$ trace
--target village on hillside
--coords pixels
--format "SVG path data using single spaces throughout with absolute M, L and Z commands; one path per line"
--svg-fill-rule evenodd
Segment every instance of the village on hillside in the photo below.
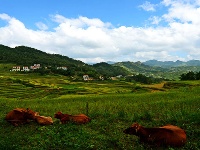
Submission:
M 9 71 L 28 71 L 37 69 L 41 68 L 41 65 L 39 64 L 34 64 L 34 65 L 29 67 L 27 66 L 13 66 L 13 68 Z M 67 67 L 65 66 L 61 66 L 63 67 L 59 67 L 55 68 L 58 69 L 67 70 Z
M 41 65 L 39 64 L 34 64 L 34 65 L 29 67 L 27 66 L 13 66 L 11 70 L 9 71 L 26 71 L 24 72 L 38 69 L 42 68 L 41 67 Z M 92 80 L 94 79 L 88 76 L 90 75 L 83 75 L 83 80 L 86 81 Z M 58 69 L 65 70 L 65 72 L 68 68 L 66 66 L 62 66 L 60 67 L 56 67 L 56 69 Z M 98 77 L 102 80 L 104 80 L 103 76 Z M 47 69 L 47 67 L 44 68 Z

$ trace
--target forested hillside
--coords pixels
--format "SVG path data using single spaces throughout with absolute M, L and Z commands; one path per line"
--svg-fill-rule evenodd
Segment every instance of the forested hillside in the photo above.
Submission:
M 0 45 L 0 54 L 1 52 L 0 59 L 0 63 L 10 63 L 18 65 L 26 66 L 30 66 L 34 64 L 41 64 L 42 67 L 48 67 L 52 69 L 50 70 L 55 72 L 55 67 L 60 66 L 67 66 L 68 70 L 66 72 L 60 71 L 56 73 L 66 74 L 64 75 L 77 76 L 81 77 L 85 74 L 87 74 L 91 77 L 97 78 L 101 75 L 108 77 L 120 75 L 127 75 L 129 72 L 124 69 L 120 67 L 113 66 L 105 63 L 99 64 L 94 65 L 94 66 L 86 64 L 85 63 L 78 60 L 75 60 L 66 56 L 64 56 L 57 54 L 49 54 L 36 49 L 24 46 L 20 46 L 13 48 L 8 47 L 3 45 Z M 49 70 L 45 72 L 49 73 Z
M 8 47 L 3 45 L 0 45 L 0 54 L 1 52 L 0 58 L 0 62 L 3 63 L 15 63 L 19 65 L 32 65 L 36 63 L 40 63 L 40 64 L 48 66 L 49 65 L 56 66 L 60 66 L 64 65 L 73 66 L 83 65 L 84 63 L 80 61 L 75 60 L 66 56 L 64 56 L 56 54 L 49 54 L 36 49 L 24 46 L 20 46 L 13 48 Z
M 98 63 L 93 65 L 93 66 L 97 72 L 101 72 L 102 75 L 105 76 L 109 77 L 116 76 L 120 75 L 125 76 L 131 73 L 131 72 L 120 66 L 111 65 L 104 62 L 100 63 Z

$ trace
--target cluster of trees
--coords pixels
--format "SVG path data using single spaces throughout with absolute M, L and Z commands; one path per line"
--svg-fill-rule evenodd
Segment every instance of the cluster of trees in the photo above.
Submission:
M 158 83 L 162 81 L 163 79 L 158 78 L 148 77 L 144 75 L 140 74 L 136 75 L 126 77 L 126 81 L 132 82 L 133 81 L 142 83 L 147 84 Z
M 93 65 L 93 66 L 96 71 L 100 73 L 101 73 L 101 74 L 105 79 L 107 78 L 114 77 L 120 75 L 125 76 L 129 74 L 129 72 L 125 69 L 124 68 L 119 66 L 115 66 L 108 64 L 104 62 L 99 63 Z
M 190 71 L 190 72 L 183 74 L 180 76 L 180 80 L 200 80 L 200 72 L 196 72 Z

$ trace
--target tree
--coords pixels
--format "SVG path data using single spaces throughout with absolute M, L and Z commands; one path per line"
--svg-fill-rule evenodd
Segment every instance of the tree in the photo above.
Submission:
M 196 75 L 196 80 L 200 80 L 200 72 L 197 72 Z
M 196 74 L 192 71 L 189 72 L 185 74 L 182 74 L 180 77 L 181 80 L 196 80 Z

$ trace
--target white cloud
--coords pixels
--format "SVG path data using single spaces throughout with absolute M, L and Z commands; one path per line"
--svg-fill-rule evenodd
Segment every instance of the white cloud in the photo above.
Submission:
M 175 0 L 173 1 L 163 2 L 163 4 L 167 6 L 171 5 L 170 6 L 168 14 L 163 15 L 163 17 L 166 21 L 171 22 L 175 22 L 180 21 L 178 22 L 184 23 L 189 22 L 195 24 L 199 24 L 200 22 L 199 15 L 200 17 L 200 5 L 198 4 L 199 2 L 194 3 L 195 1 L 186 0 L 178 1 L 180 0 Z
M 53 21 L 54 21 L 60 24 L 66 24 L 70 26 L 80 27 L 84 28 L 92 26 L 99 27 L 109 27 L 112 25 L 109 23 L 105 23 L 100 20 L 101 19 L 96 18 L 90 19 L 86 17 L 80 16 L 78 17 L 80 18 L 73 19 L 75 18 L 68 19 L 70 18 L 65 18 L 65 17 L 58 14 L 54 15 L 56 16 L 51 16 Z
M 7 25 L 0 27 L 0 43 L 9 46 L 27 45 L 49 53 L 57 53 L 87 62 L 118 61 L 144 61 L 152 59 L 163 60 L 177 60 L 200 59 L 200 32 L 199 28 L 200 22 L 200 15 L 199 0 L 192 3 L 187 0 L 189 2 L 178 0 L 163 0 L 162 5 L 168 8 L 168 12 L 160 16 L 151 16 L 152 23 L 158 27 L 129 27 L 123 26 L 115 27 L 110 23 L 106 23 L 97 18 L 89 18 L 81 16 L 77 18 L 67 18 L 61 15 L 57 15 L 51 16 L 52 21 L 56 24 L 56 28 L 47 30 L 47 26 L 41 24 L 38 26 L 40 30 L 35 30 L 27 29 L 21 21 L 6 14 L 0 14 L 0 19 L 6 22 Z M 164 21 L 168 24 L 164 26 L 159 25 L 161 21 Z M 180 51 L 184 53 L 184 56 L 179 55 Z
M 146 11 L 156 11 L 156 7 L 157 5 L 156 4 L 152 4 L 148 1 L 144 1 L 146 2 L 141 5 L 139 5 L 139 8 L 141 8 L 145 10 Z
M 8 21 L 12 19 L 11 18 L 9 15 L 5 14 L 0 14 L 0 19 Z
M 37 22 L 36 25 L 40 30 L 48 30 L 48 26 L 45 24 L 41 22 Z
M 162 20 L 162 18 L 157 16 L 153 16 L 148 19 L 151 21 L 151 24 L 158 25 Z

